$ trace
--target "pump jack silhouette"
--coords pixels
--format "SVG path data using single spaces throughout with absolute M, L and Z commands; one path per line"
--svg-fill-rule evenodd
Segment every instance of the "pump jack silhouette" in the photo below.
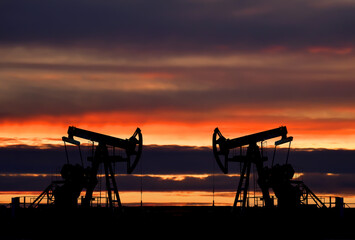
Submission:
M 103 163 L 106 183 L 106 188 L 108 195 L 109 207 L 114 208 L 116 207 L 121 208 L 122 206 L 119 195 L 115 178 L 115 174 L 113 170 L 112 163 L 117 162 L 123 162 L 127 164 L 127 174 L 132 173 L 139 161 L 142 151 L 143 139 L 141 131 L 138 127 L 133 135 L 128 139 L 122 139 L 94 132 L 74 127 L 68 127 L 68 137 L 63 137 L 64 144 L 67 142 L 78 146 L 80 151 L 80 142 L 73 138 L 77 137 L 85 139 L 98 143 L 93 157 L 88 157 L 87 161 L 91 162 L 91 166 L 86 168 L 82 166 L 69 164 L 69 162 L 62 167 L 61 174 L 64 180 L 60 181 L 54 181 L 31 203 L 30 208 L 34 208 L 38 206 L 44 197 L 57 207 L 62 208 L 71 208 L 77 206 L 77 200 L 84 188 L 86 188 L 86 193 L 81 205 L 83 207 L 89 207 L 93 198 L 93 192 L 98 182 L 97 177 L 99 165 Z M 126 156 L 109 155 L 107 146 L 116 147 L 125 150 Z
M 257 144 L 259 142 L 278 137 L 282 138 L 275 142 L 274 156 L 275 156 L 276 146 L 292 141 L 294 137 L 287 137 L 287 128 L 284 126 L 277 128 L 261 132 L 233 139 L 226 139 L 222 134 L 218 128 L 215 129 L 212 138 L 213 148 L 213 152 L 218 165 L 224 174 L 228 174 L 229 162 L 241 162 L 242 168 L 238 186 L 233 206 L 234 211 L 238 205 L 243 211 L 247 204 L 247 198 L 249 186 L 249 181 L 251 166 L 253 163 L 256 167 L 258 178 L 257 182 L 261 190 L 265 207 L 270 208 L 275 207 L 268 191 L 272 188 L 278 200 L 278 207 L 283 208 L 295 208 L 306 204 L 306 200 L 309 195 L 312 198 L 318 207 L 326 208 L 324 203 L 301 181 L 292 180 L 295 172 L 292 166 L 288 162 L 289 148 L 287 156 L 286 163 L 282 165 L 272 165 L 271 168 L 262 166 L 268 158 L 262 155 Z M 230 157 L 230 149 L 240 148 L 240 155 Z M 246 155 L 242 155 L 242 147 L 247 145 L 247 150 Z M 224 161 L 220 158 L 224 158 Z

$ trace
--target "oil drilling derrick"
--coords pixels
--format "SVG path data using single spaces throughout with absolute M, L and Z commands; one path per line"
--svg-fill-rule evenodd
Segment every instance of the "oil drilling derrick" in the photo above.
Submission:
M 264 166 L 264 162 L 269 159 L 262 155 L 257 144 L 259 142 L 278 137 L 282 138 L 275 142 L 275 151 L 277 146 L 292 141 L 294 137 L 287 137 L 287 130 L 285 126 L 277 128 L 241 137 L 233 139 L 227 139 L 223 136 L 218 128 L 215 129 L 213 135 L 213 152 L 218 165 L 224 174 L 228 174 L 229 162 L 237 162 L 241 163 L 241 172 L 238 186 L 233 206 L 234 211 L 238 204 L 243 209 L 246 207 L 250 172 L 252 163 L 256 166 L 258 177 L 257 182 L 261 190 L 265 206 L 270 208 L 274 206 L 273 200 L 270 196 L 269 189 L 272 188 L 278 200 L 278 206 L 284 208 L 293 208 L 303 204 L 302 200 L 307 196 L 311 196 L 317 206 L 326 207 L 305 184 L 301 181 L 292 180 L 294 173 L 293 167 L 287 163 L 283 165 L 272 165 L 271 168 Z M 230 150 L 240 148 L 240 155 L 230 156 Z M 246 155 L 242 155 L 242 147 L 247 145 L 247 150 Z
M 68 127 L 68 137 L 62 137 L 62 141 L 76 145 L 80 148 L 80 142 L 73 138 L 76 137 L 89 140 L 98 144 L 92 157 L 88 157 L 87 161 L 91 162 L 91 166 L 86 168 L 82 166 L 69 164 L 69 162 L 62 167 L 61 174 L 64 181 L 53 181 L 29 207 L 36 207 L 45 196 L 53 201 L 56 207 L 76 207 L 77 203 L 77 199 L 82 191 L 85 187 L 86 191 L 85 196 L 81 203 L 82 207 L 89 207 L 93 198 L 93 192 L 98 182 L 97 177 L 100 164 L 103 164 L 104 168 L 108 200 L 110 208 L 118 207 L 119 209 L 122 206 L 117 188 L 117 184 L 115 178 L 115 173 L 113 169 L 112 163 L 119 162 L 123 162 L 127 164 L 127 174 L 132 173 L 139 161 L 142 151 L 142 135 L 141 131 L 138 127 L 133 135 L 128 139 L 122 139 L 94 132 L 74 127 Z M 108 146 L 121 149 L 125 151 L 125 156 L 113 155 L 109 155 Z

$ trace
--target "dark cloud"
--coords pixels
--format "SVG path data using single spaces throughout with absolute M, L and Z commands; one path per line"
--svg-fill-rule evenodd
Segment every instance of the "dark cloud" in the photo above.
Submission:
M 4 175 L 0 176 L 0 191 L 43 191 L 54 179 L 53 177 L 43 176 L 9 176 Z
M 124 175 L 116 176 L 116 180 L 119 191 L 141 191 L 141 189 L 146 192 L 157 191 L 203 191 L 212 193 L 213 188 L 215 192 L 236 192 L 239 180 L 238 176 L 219 174 L 210 175 L 205 177 L 187 176 L 177 179 L 172 176 L 169 178 L 163 178 L 158 175 Z M 302 180 L 313 192 L 320 194 L 344 196 L 353 194 L 355 187 L 355 174 L 337 174 L 315 173 L 305 173 L 297 180 Z M 57 175 L 30 175 L 0 174 L 0 191 L 43 191 L 52 181 L 61 180 L 61 177 Z M 250 191 L 254 191 L 254 188 L 260 195 L 260 190 L 258 186 L 254 187 L 256 183 L 252 173 L 250 176 L 251 180 Z M 105 190 L 105 178 L 101 177 L 95 190 Z
M 63 148 L 39 149 L 34 147 L 22 146 L 15 146 L 17 147 L 0 148 L 0 169 L 1 173 L 59 173 L 62 166 L 66 161 L 66 156 Z
M 164 179 L 159 176 L 155 176 L 143 175 L 143 177 L 138 175 L 120 175 L 115 178 L 118 186 L 119 191 L 140 191 L 142 187 L 146 191 L 212 191 L 213 187 L 213 183 L 216 191 L 235 191 L 239 177 L 232 177 L 220 174 L 218 175 L 201 178 L 188 176 L 182 179 L 178 180 L 172 178 L 168 179 Z M 31 175 L 12 175 L 0 174 L 0 191 L 43 191 L 52 181 L 61 180 L 61 176 L 46 175 L 37 176 Z M 105 189 L 105 181 L 104 177 L 100 177 L 96 190 Z
M 211 149 L 207 147 L 171 146 L 161 146 L 149 145 L 144 147 L 141 160 L 133 173 L 138 174 L 141 172 L 145 174 L 189 174 L 222 173 L 216 163 Z M 62 165 L 67 161 L 64 147 L 53 147 L 45 149 L 41 149 L 28 146 L 18 147 L 6 147 L 0 148 L 0 173 L 59 173 Z M 293 165 L 296 172 L 311 173 L 320 173 L 355 174 L 355 167 L 353 163 L 355 156 L 355 151 L 353 150 L 306 149 L 291 149 L 288 161 Z M 75 164 L 81 162 L 78 148 L 68 146 L 68 150 L 69 162 Z M 276 153 L 274 163 L 277 164 L 282 164 L 286 162 L 287 149 L 279 148 Z M 91 156 L 91 147 L 86 147 L 82 146 L 82 154 L 85 166 L 87 164 L 86 157 Z M 264 164 L 270 166 L 273 156 L 273 149 L 268 149 L 263 152 L 270 160 Z M 231 173 L 239 173 L 240 169 L 238 163 L 230 163 Z M 117 163 L 116 170 L 121 174 L 125 173 L 126 167 Z
M 212 191 L 213 186 L 216 192 L 235 191 L 240 177 L 232 173 L 240 173 L 239 163 L 230 164 L 231 174 L 222 174 L 214 160 L 211 150 L 207 147 L 159 146 L 145 146 L 141 161 L 132 175 L 125 174 L 125 166 L 117 164 L 115 168 L 120 175 L 116 177 L 120 191 L 140 191 L 141 187 L 145 191 Z M 47 149 L 40 149 L 22 146 L 22 147 L 0 148 L 0 191 L 41 191 L 52 181 L 61 178 L 58 174 L 62 165 L 67 162 L 63 147 L 54 147 Z M 329 194 L 352 194 L 355 188 L 355 169 L 352 162 L 355 157 L 355 151 L 351 150 L 303 149 L 296 149 L 291 151 L 289 161 L 294 167 L 297 173 L 303 173 L 298 179 L 302 180 L 315 192 Z M 78 149 L 69 147 L 69 159 L 71 163 L 80 163 Z M 275 164 L 283 164 L 286 160 L 286 149 L 279 149 L 275 159 Z M 83 157 L 91 156 L 89 147 L 83 147 Z M 270 149 L 266 153 L 270 160 L 264 165 L 269 165 L 274 151 Z M 161 174 L 170 175 L 167 179 L 160 178 Z M 204 176 L 197 177 L 192 174 L 209 174 Z M 104 178 L 101 178 L 102 188 L 104 185 Z M 180 174 L 188 176 L 181 178 Z M 37 175 L 34 173 L 42 173 Z
M 0 25 L 1 43 L 6 44 L 10 43 L 67 46 L 94 46 L 102 48 L 111 48 L 119 46 L 125 48 L 137 49 L 141 52 L 147 51 L 176 52 L 213 51 L 219 46 L 227 46 L 231 49 L 259 49 L 272 45 L 290 45 L 294 47 L 302 47 L 315 44 L 328 45 L 336 45 L 353 44 L 354 40 L 353 24 L 355 20 L 354 15 L 355 7 L 350 5 L 335 4 L 331 7 L 319 7 L 307 1 L 273 1 L 267 4 L 262 1 L 245 2 L 241 1 L 149 1 L 104 1 L 49 1 L 16 1 L 2 1 L 0 11 Z
M 354 193 L 355 187 L 354 174 L 338 174 L 332 175 L 334 174 L 314 173 L 305 173 L 301 178 L 306 185 L 313 191 L 317 193 L 339 195 L 337 196 L 351 195 Z
M 355 169 L 354 162 L 355 158 L 354 151 L 350 150 L 342 150 L 320 149 L 313 149 L 306 151 L 301 149 L 297 149 L 290 152 L 290 163 L 294 165 L 297 170 L 301 172 L 339 173 L 346 173 L 351 174 L 355 173 Z
M 0 64 L 1 76 L 4 83 L 0 88 L 0 120 L 43 116 L 74 115 L 84 113 L 115 112 L 133 112 L 147 115 L 153 111 L 163 114 L 161 110 L 175 110 L 191 114 L 189 121 L 200 118 L 194 113 L 200 113 L 210 120 L 217 115 L 214 111 L 222 108 L 234 109 L 234 113 L 246 109 L 264 109 L 285 111 L 289 109 L 300 108 L 307 112 L 308 108 L 325 110 L 339 106 L 346 108 L 353 106 L 355 99 L 352 92 L 354 88 L 352 56 L 354 37 L 355 6 L 350 3 L 333 3 L 329 5 L 306 1 L 272 1 L 267 4 L 263 1 L 246 2 L 242 1 L 113 1 L 52 1 L 48 2 L 15 0 L 0 2 L 0 48 L 7 53 Z M 166 73 L 173 76 L 171 81 L 162 77 L 155 88 L 144 89 L 144 77 L 136 74 L 154 72 Z M 129 82 L 124 76 L 106 76 L 93 81 L 89 76 L 104 73 L 135 73 L 134 81 L 128 90 L 117 86 Z M 324 51 L 348 51 L 348 56 L 334 54 L 329 58 L 311 56 L 307 51 L 314 46 L 322 46 Z M 297 54 L 269 56 L 264 51 L 276 46 L 286 51 L 296 50 Z M 181 55 L 198 56 L 198 59 L 173 59 Z M 175 114 L 176 121 L 182 119 L 182 114 Z M 70 84 L 81 79 L 81 85 Z M 228 56 L 238 56 L 237 60 L 229 59 Z M 164 65 L 165 60 L 171 60 L 169 64 Z M 171 88 L 159 88 L 160 84 Z
M 355 87 L 354 81 L 323 81 L 320 85 L 319 81 L 308 82 L 306 88 L 297 82 L 279 83 L 242 84 L 238 87 L 232 85 L 227 89 L 192 90 L 147 90 L 143 91 L 137 90 L 126 91 L 103 89 L 85 89 L 62 86 L 49 86 L 33 85 L 24 82 L 20 87 L 14 83 L 8 88 L 0 90 L 2 100 L 0 104 L 0 118 L 21 118 L 47 115 L 52 116 L 78 114 L 92 112 L 110 112 L 115 111 L 119 112 L 146 113 L 161 110 L 181 111 L 195 113 L 208 111 L 212 113 L 222 107 L 233 109 L 255 108 L 259 109 L 261 103 L 269 109 L 292 108 L 297 108 L 301 106 L 306 109 L 312 107 L 331 107 L 335 108 L 340 105 L 344 107 L 351 106 L 355 103 L 355 96 L 352 91 Z
M 211 172 L 213 156 L 211 151 L 207 148 L 182 147 L 174 146 L 144 146 L 141 160 L 134 173 L 139 173 L 141 166 L 143 172 L 147 174 L 202 173 Z M 30 147 L 10 147 L 6 148 L 0 148 L 0 173 L 59 173 L 62 165 L 67 162 L 64 147 L 54 147 L 47 149 L 41 149 Z M 80 163 L 80 157 L 78 148 L 67 146 L 68 150 L 69 162 L 73 164 Z M 83 158 L 87 166 L 86 157 L 92 156 L 91 147 L 81 147 Z M 119 173 L 125 173 L 126 167 L 118 163 L 116 168 Z

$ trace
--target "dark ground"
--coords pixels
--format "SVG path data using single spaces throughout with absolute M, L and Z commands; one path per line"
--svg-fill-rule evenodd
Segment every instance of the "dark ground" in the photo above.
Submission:
M 63 210 L 43 208 L 33 209 L 16 209 L 16 212 L 8 208 L 0 209 L 1 225 L 0 239 L 132 239 L 156 238 L 161 239 L 207 238 L 228 239 L 335 239 L 355 239 L 355 209 L 344 209 L 343 214 L 337 209 L 303 209 L 283 211 L 276 209 L 254 208 L 247 209 L 244 213 L 232 213 L 232 207 L 192 207 L 124 207 L 122 211 L 113 213 L 109 209 L 101 208 Z

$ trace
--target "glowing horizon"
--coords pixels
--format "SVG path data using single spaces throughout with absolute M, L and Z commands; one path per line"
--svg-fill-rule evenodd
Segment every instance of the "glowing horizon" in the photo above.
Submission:
M 222 124 L 215 124 L 211 122 L 184 123 L 184 122 L 139 123 L 129 122 L 122 125 L 111 122 L 103 124 L 86 122 L 85 120 L 71 123 L 65 123 L 42 120 L 37 121 L 9 122 L 0 124 L 0 147 L 15 145 L 44 146 L 48 144 L 61 145 L 62 143 L 61 137 L 67 135 L 67 130 L 68 126 L 74 126 L 124 139 L 130 137 L 137 127 L 141 128 L 143 135 L 143 141 L 144 145 L 169 145 L 192 146 L 203 146 L 210 147 L 212 143 L 212 135 L 215 127 L 219 127 L 224 136 L 231 139 L 274 128 L 281 126 L 282 124 L 277 125 L 272 123 L 244 122 L 235 123 L 231 122 L 225 122 Z M 349 122 L 347 126 L 337 125 L 336 129 L 328 130 L 332 123 L 298 122 L 293 122 L 286 125 L 290 136 L 294 137 L 292 144 L 292 148 L 316 148 L 339 149 L 355 149 L 355 123 Z M 272 147 L 276 138 L 268 141 L 267 145 Z M 88 143 L 88 141 L 81 139 L 82 143 Z M 312 125 L 316 127 L 313 130 Z
M 210 191 L 177 191 L 171 190 L 173 191 L 124 191 L 120 192 L 120 197 L 123 206 L 141 206 L 141 202 L 143 206 L 213 206 L 233 206 L 235 196 L 235 192 L 231 191 L 214 192 Z M 5 205 L 10 204 L 13 197 L 20 197 L 20 203 L 26 203 L 26 206 L 32 202 L 41 192 L 39 191 L 0 191 L 0 204 Z M 249 206 L 263 206 L 263 201 L 259 198 L 263 197 L 260 191 L 255 193 L 250 193 Z M 332 195 L 322 193 L 324 194 L 317 194 L 320 199 L 329 207 L 329 200 L 334 207 L 335 204 L 335 198 L 339 195 Z M 355 205 L 355 195 L 345 194 L 347 195 L 342 196 L 347 207 Z M 100 194 L 100 192 L 94 191 L 94 197 L 108 198 L 104 193 Z M 99 200 L 95 200 L 94 204 L 101 203 L 102 207 L 106 204 L 105 200 L 101 200 L 104 202 L 99 202 Z M 277 201 L 275 195 L 270 195 Z

